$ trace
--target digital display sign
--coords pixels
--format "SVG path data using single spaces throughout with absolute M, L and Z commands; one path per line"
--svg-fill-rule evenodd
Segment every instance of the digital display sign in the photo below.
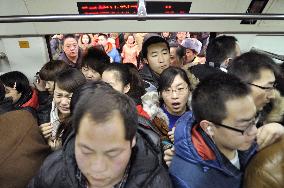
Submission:
M 79 2 L 77 3 L 79 14 L 84 14 L 89 15 L 96 14 L 100 15 L 115 14 L 137 14 L 137 10 L 138 6 L 137 2 Z
M 79 14 L 92 15 L 98 15 L 119 14 L 137 14 L 138 5 L 137 2 L 77 2 L 77 3 Z M 189 14 L 192 2 L 175 2 L 153 1 L 149 1 L 151 2 L 146 2 L 146 7 L 148 15 L 149 14 Z
M 150 1 L 152 2 L 147 2 L 146 5 L 147 13 L 150 14 L 189 14 L 192 2 L 172 2 L 154 1 L 156 2 Z

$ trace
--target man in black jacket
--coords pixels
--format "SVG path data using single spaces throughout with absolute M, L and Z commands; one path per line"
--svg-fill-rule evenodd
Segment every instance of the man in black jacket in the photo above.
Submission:
M 162 160 L 159 156 L 159 152 L 158 141 L 150 138 L 148 132 L 141 129 L 137 132 L 138 118 L 134 102 L 128 97 L 108 87 L 99 87 L 91 92 L 89 88 L 93 86 L 93 83 L 87 83 L 83 88 L 73 114 L 73 120 L 74 132 L 70 134 L 62 150 L 57 151 L 48 157 L 41 168 L 38 175 L 30 182 L 29 188 L 38 187 L 42 188 L 49 187 L 111 187 L 119 188 L 158 187 L 172 187 L 167 171 L 162 165 Z
M 141 54 L 142 53 L 143 60 L 146 64 L 143 67 L 139 72 L 139 73 L 145 84 L 145 87 L 147 92 L 152 91 L 157 91 L 158 86 L 158 82 L 159 76 L 163 71 L 164 70 L 169 67 L 170 63 L 170 51 L 169 44 L 165 39 L 160 36 L 156 34 L 148 34 L 144 37 Z

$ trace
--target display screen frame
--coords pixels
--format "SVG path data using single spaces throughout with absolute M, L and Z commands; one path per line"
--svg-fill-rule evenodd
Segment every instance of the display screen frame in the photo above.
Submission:
M 77 5 L 79 14 L 88 15 L 106 15 L 127 14 L 136 15 L 137 13 L 138 4 L 137 1 L 130 1 L 128 2 L 77 2 Z M 178 2 L 172 1 L 174 2 L 164 1 L 148 1 L 150 2 L 146 2 L 146 6 L 147 14 L 189 14 L 192 3 L 193 2 L 186 1 L 188 2 Z

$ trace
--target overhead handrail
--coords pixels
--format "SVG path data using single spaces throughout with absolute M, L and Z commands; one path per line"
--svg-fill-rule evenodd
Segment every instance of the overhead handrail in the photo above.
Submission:
M 269 56 L 269 57 L 282 61 L 284 61 L 284 55 L 280 55 L 270 52 L 263 50 L 253 47 L 252 46 L 251 51 L 255 51 Z
M 137 14 L 138 15 L 88 15 L 66 14 L 39 15 L 24 15 L 4 16 L 0 16 L 0 23 L 10 23 L 33 22 L 50 22 L 73 21 L 91 21 L 114 20 L 136 20 L 141 21 L 141 17 L 143 17 L 142 21 L 143 20 L 253 20 L 251 19 L 260 20 L 284 20 L 284 14 L 250 14 L 242 13 L 238 14 L 232 13 L 201 13 L 179 14 L 144 14 L 143 12 L 142 16 Z

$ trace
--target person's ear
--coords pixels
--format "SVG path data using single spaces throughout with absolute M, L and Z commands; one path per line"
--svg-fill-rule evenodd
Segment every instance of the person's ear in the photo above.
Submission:
M 136 143 L 136 136 L 134 136 L 131 142 L 131 148 L 135 147 Z
M 227 67 L 230 63 L 230 61 L 231 63 L 233 59 L 231 58 L 227 58 L 224 62 L 224 63 Z
M 204 132 L 205 130 L 206 134 L 212 138 L 214 135 L 213 127 L 212 123 L 206 120 L 202 120 L 200 123 L 200 126 L 203 130 Z
M 143 58 L 143 62 L 146 64 L 149 64 L 147 59 L 145 58 Z
M 125 94 L 129 92 L 130 88 L 130 83 L 126 85 L 125 85 L 123 89 L 123 93 Z

